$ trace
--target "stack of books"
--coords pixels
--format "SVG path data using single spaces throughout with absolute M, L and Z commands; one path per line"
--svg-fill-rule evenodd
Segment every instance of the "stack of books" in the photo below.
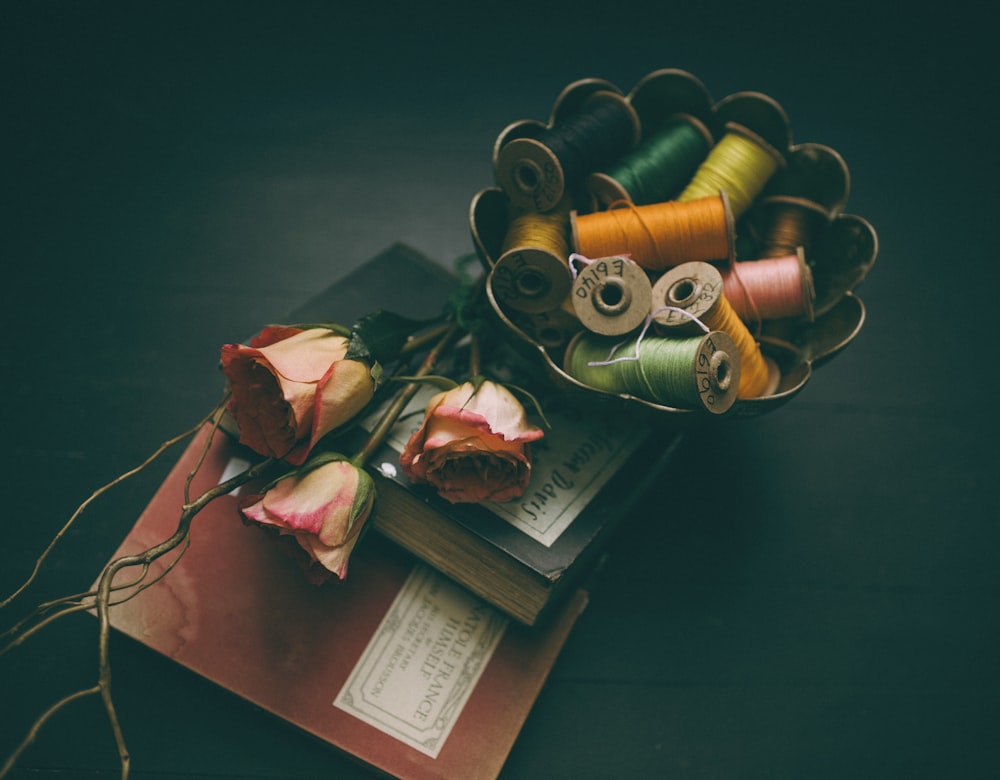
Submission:
M 496 778 L 586 600 L 586 581 L 612 534 L 663 470 L 679 437 L 656 435 L 620 419 L 612 421 L 567 406 L 555 410 L 545 438 L 533 445 L 533 477 L 522 499 L 503 504 L 451 505 L 429 490 L 410 484 L 398 466 L 398 452 L 421 417 L 404 415 L 370 465 L 378 493 L 371 528 L 353 554 L 348 579 L 313 586 L 262 530 L 244 526 L 237 509 L 238 493 L 215 500 L 195 519 L 190 547 L 168 577 L 110 612 L 114 628 L 378 769 L 401 778 Z M 349 323 L 379 307 L 414 319 L 435 315 L 458 282 L 438 264 L 397 243 L 289 315 L 288 322 L 333 321 Z M 186 478 L 210 433 L 208 427 L 191 442 L 116 554 L 138 552 L 170 535 L 177 526 Z M 192 487 L 193 495 L 223 480 L 254 457 L 227 435 L 218 431 Z M 235 657 L 224 648 L 240 646 Z

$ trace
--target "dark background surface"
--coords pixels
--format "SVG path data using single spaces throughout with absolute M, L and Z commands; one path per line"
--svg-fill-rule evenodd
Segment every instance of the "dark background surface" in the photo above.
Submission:
M 505 771 L 508 778 L 693 778 L 996 777 L 1000 705 L 996 416 L 995 71 L 987 20 L 955 3 L 929 11 L 882 5 L 577 4 L 408 6 L 214 2 L 144 4 L 8 2 L 0 6 L 3 313 L 0 583 L 4 595 L 23 580 L 40 550 L 86 496 L 194 421 L 218 399 L 217 348 L 273 321 L 393 242 L 402 240 L 444 264 L 471 250 L 466 212 L 472 194 L 493 182 L 489 154 L 498 131 L 517 118 L 545 119 L 561 87 L 584 76 L 606 78 L 626 91 L 651 70 L 676 66 L 699 76 L 715 99 L 745 88 L 770 94 L 789 112 L 795 141 L 818 141 L 841 152 L 853 175 L 848 210 L 869 220 L 879 234 L 879 260 L 859 290 L 869 315 L 861 335 L 785 408 L 686 440 L 675 467 L 615 545 L 590 602 L 515 746 Z M 138 777 L 367 777 L 353 762 L 158 656 L 116 636 L 113 645 L 114 691 Z M 0 753 L 5 757 L 39 711 L 61 695 L 96 681 L 94 620 L 78 615 L 0 660 Z M 60 546 L 24 605 L 87 587 L 167 470 L 164 461 L 101 500 Z M 119 771 L 110 733 L 97 700 L 86 700 L 57 715 L 20 762 L 14 777 L 112 777 Z

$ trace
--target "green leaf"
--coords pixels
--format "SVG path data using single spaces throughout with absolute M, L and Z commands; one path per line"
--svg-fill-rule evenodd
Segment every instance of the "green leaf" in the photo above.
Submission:
M 415 320 L 387 311 L 379 310 L 361 318 L 354 324 L 346 357 L 350 359 L 365 360 L 370 363 L 390 364 L 398 357 L 403 346 L 411 336 L 436 320 Z

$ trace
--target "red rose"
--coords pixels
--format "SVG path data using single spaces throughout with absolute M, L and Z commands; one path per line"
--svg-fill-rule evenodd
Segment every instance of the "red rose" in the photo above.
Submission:
M 403 469 L 412 482 L 432 484 L 441 496 L 451 502 L 507 501 L 522 495 L 529 481 L 531 464 L 528 443 L 543 437 L 543 431 L 527 421 L 523 406 L 504 386 L 485 380 L 478 389 L 471 381 L 431 398 L 426 408 L 423 424 L 409 439 L 399 461 Z
M 221 366 L 233 391 L 228 410 L 233 414 L 240 429 L 240 441 L 262 455 L 285 459 L 295 465 L 302 464 L 314 444 L 327 433 L 353 418 L 373 397 L 375 386 L 370 366 L 362 361 L 345 358 L 349 344 L 346 338 L 325 328 L 306 329 L 272 326 L 265 329 L 247 345 L 226 343 L 221 350 Z
M 260 496 L 255 496 L 240 510 L 247 520 L 264 526 L 276 528 L 280 534 L 292 536 L 307 556 L 307 573 L 313 582 L 319 583 L 334 575 L 341 579 L 346 577 L 349 559 L 364 524 L 371 513 L 375 497 L 374 483 L 368 474 L 340 456 L 326 457 L 320 456 L 318 465 L 296 469 L 277 481 Z

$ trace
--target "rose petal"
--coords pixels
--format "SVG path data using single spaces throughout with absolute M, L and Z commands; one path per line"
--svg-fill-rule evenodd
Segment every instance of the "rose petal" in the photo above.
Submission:
M 252 338 L 250 342 L 250 346 L 258 349 L 288 338 L 298 333 L 302 332 L 303 329 L 295 326 L 275 325 L 270 325 L 263 328 L 260 333 Z
M 521 403 L 505 388 L 492 382 L 484 382 L 477 391 L 470 381 L 452 390 L 435 395 L 428 403 L 422 425 L 409 439 L 400 458 L 402 469 L 413 482 L 428 482 L 446 499 L 452 502 L 506 501 L 523 494 L 530 478 L 531 463 L 527 443 L 542 437 L 544 432 L 529 423 Z
M 300 437 L 294 410 L 283 398 L 284 391 L 277 378 L 266 363 L 261 361 L 258 350 L 236 344 L 223 346 L 221 354 L 222 368 L 234 392 L 228 408 L 236 417 L 241 433 L 240 441 L 260 453 L 268 456 L 283 457 Z
M 340 578 L 346 576 L 347 562 L 373 506 L 375 493 L 371 478 L 348 461 L 332 461 L 299 475 L 290 476 L 280 480 L 263 495 L 241 509 L 246 518 L 261 525 L 273 527 L 283 534 L 292 536 L 309 558 Z
M 324 376 L 334 362 L 342 359 L 347 351 L 348 343 L 347 339 L 324 328 L 313 328 L 295 334 L 288 338 L 270 345 L 259 350 L 271 365 L 278 375 L 293 382 L 316 383 Z
M 540 429 L 528 422 L 524 407 L 511 392 L 499 384 L 487 381 L 483 383 L 479 390 L 461 405 L 465 414 L 487 420 L 492 433 L 501 435 L 507 440 L 530 441 L 540 438 L 544 435 Z
M 374 396 L 375 386 L 369 366 L 360 361 L 343 359 L 334 363 L 319 383 L 316 389 L 310 436 L 310 447 L 315 445 L 323 436 L 347 422 L 360 412 Z

